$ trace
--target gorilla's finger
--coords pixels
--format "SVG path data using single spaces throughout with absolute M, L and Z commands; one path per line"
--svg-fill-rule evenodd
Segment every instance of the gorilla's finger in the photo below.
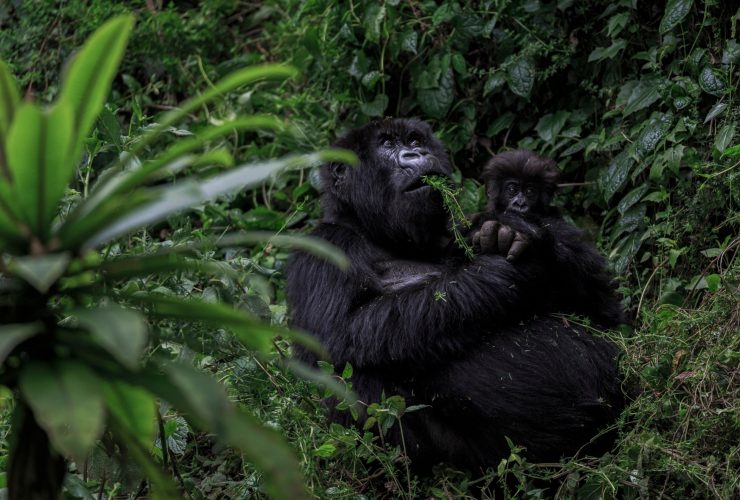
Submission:
M 499 253 L 502 255 L 508 255 L 511 246 L 514 239 L 515 232 L 508 226 L 502 225 L 498 232 L 498 243 Z
M 486 221 L 482 226 L 480 232 L 480 240 L 481 250 L 484 254 L 498 251 L 498 235 L 500 224 L 496 221 Z
M 480 236 L 481 232 L 480 231 L 476 231 L 472 236 L 471 243 L 474 248 L 479 248 L 480 244 Z
M 517 232 L 514 237 L 514 239 L 508 253 L 507 257 L 507 261 L 511 262 L 517 259 L 526 249 L 529 245 L 528 239 L 522 234 Z

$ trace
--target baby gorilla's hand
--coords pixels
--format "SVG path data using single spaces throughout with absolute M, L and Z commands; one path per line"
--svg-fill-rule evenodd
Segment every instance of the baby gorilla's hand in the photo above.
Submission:
M 525 235 L 512 229 L 512 228 L 497 221 L 490 220 L 483 223 L 480 229 L 472 234 L 472 242 L 475 247 L 479 247 L 482 253 L 497 253 L 501 255 L 506 255 L 507 261 L 514 261 L 520 256 L 529 245 L 529 240 Z

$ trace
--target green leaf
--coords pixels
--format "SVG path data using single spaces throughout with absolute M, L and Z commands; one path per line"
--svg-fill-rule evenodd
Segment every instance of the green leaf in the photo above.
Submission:
M 546 142 L 551 143 L 558 135 L 564 126 L 571 113 L 567 111 L 557 111 L 556 113 L 543 116 L 536 125 L 535 129 L 542 140 Z
M 593 50 L 590 54 L 588 58 L 588 62 L 600 61 L 613 58 L 626 47 L 627 42 L 622 39 L 617 39 L 608 47 L 598 47 Z
M 660 96 L 659 91 L 659 81 L 654 78 L 645 78 L 640 80 L 637 84 L 633 84 L 627 97 L 625 107 L 622 112 L 623 118 L 635 112 L 645 108 L 657 101 Z
M 312 454 L 317 457 L 328 458 L 333 456 L 336 452 L 336 448 L 333 444 L 325 443 L 313 450 Z
M 184 103 L 178 108 L 167 113 L 162 117 L 157 126 L 153 128 L 138 141 L 131 152 L 131 156 L 136 157 L 170 127 L 184 118 L 190 113 L 219 96 L 248 84 L 271 80 L 281 81 L 296 76 L 297 70 L 293 67 L 281 64 L 264 64 L 237 70 L 220 80 L 216 84 L 197 96 L 190 99 Z
M 507 80 L 510 90 L 516 95 L 523 98 L 528 99 L 534 85 L 535 77 L 535 68 L 532 62 L 527 59 L 522 58 L 517 60 L 507 68 Z
M 631 233 L 621 240 L 615 247 L 610 256 L 610 260 L 613 270 L 617 275 L 621 274 L 626 270 L 627 266 L 638 252 L 642 244 L 642 235 L 637 233 Z
M 445 2 L 436 9 L 432 16 L 432 23 L 434 27 L 438 26 L 443 23 L 451 21 L 455 16 L 457 10 L 459 10 L 459 6 L 457 4 L 450 2 Z
M 0 60 L 0 173 L 7 174 L 5 170 L 3 148 L 5 144 L 5 139 L 9 130 L 18 106 L 20 102 L 20 96 L 14 79 L 8 67 L 4 61 Z
M 624 215 L 625 211 L 631 207 L 636 203 L 639 202 L 642 197 L 647 191 L 649 189 L 649 185 L 646 183 L 639 186 L 631 191 L 621 199 L 617 207 L 619 213 Z
M 151 201 L 131 211 L 126 211 L 116 220 L 115 214 L 111 214 L 110 220 L 100 220 L 101 224 L 108 222 L 94 234 L 78 235 L 87 238 L 82 247 L 91 248 L 150 224 L 156 223 L 177 212 L 211 201 L 224 194 L 246 190 L 260 185 L 278 171 L 288 168 L 305 167 L 325 161 L 339 160 L 348 158 L 347 154 L 336 150 L 327 150 L 317 153 L 300 156 L 296 156 L 253 164 L 243 165 L 204 180 L 188 180 L 172 185 L 150 189 Z M 78 241 L 64 238 L 65 245 L 75 246 Z
M 120 64 L 134 21 L 132 15 L 122 15 L 111 19 L 93 33 L 73 59 L 64 78 L 57 102 L 70 106 L 74 120 L 75 144 L 72 150 L 72 160 L 76 162 L 83 145 L 104 105 L 110 91 L 111 85 Z
M 630 12 L 626 11 L 615 15 L 610 18 L 607 24 L 607 36 L 611 38 L 612 37 L 618 35 L 625 28 L 630 17 Z
M 515 115 L 509 111 L 505 113 L 496 117 L 493 121 L 489 126 L 486 132 L 486 136 L 490 137 L 494 136 L 500 132 L 509 128 L 514 123 Z
M 727 107 L 727 103 L 722 102 L 718 102 L 713 106 L 707 114 L 703 122 L 705 124 L 720 115 Z
M 251 349 L 264 352 L 270 349 L 274 337 L 278 335 L 290 336 L 289 332 L 270 325 L 251 316 L 249 312 L 233 308 L 227 305 L 219 303 L 213 303 L 162 295 L 149 294 L 133 296 L 132 300 L 139 301 L 149 306 L 151 315 L 163 318 L 202 322 L 217 328 L 225 328 L 234 333 L 235 337 L 246 346 Z
M 265 474 L 267 481 L 267 492 L 270 497 L 289 500 L 306 498 L 303 478 L 292 450 L 279 434 L 262 426 L 254 417 L 242 411 L 238 411 L 228 399 L 222 386 L 205 374 L 183 364 L 170 364 L 166 370 L 167 380 L 140 377 L 139 381 L 162 397 L 190 415 L 199 424 L 215 434 L 226 443 L 237 448 L 243 452 L 246 458 Z
M 455 82 L 453 68 L 449 67 L 440 74 L 440 78 L 436 87 L 425 89 L 419 89 L 417 93 L 417 100 L 423 112 L 431 118 L 440 119 L 444 118 L 448 111 L 454 100 L 454 88 Z
M 134 434 L 124 425 L 119 425 L 119 421 L 116 417 L 112 418 L 111 427 L 117 439 L 125 446 L 131 457 L 145 475 L 149 478 L 152 483 L 152 487 L 151 496 L 152 500 L 173 500 L 183 498 L 168 475 L 164 473 L 159 465 L 155 463 L 150 452 L 151 448 L 151 443 L 143 444 L 139 441 L 138 437 Z
M 344 253 L 334 245 L 328 244 L 325 240 L 308 236 L 276 235 L 270 232 L 265 232 L 254 231 L 246 233 L 234 233 L 221 237 L 217 240 L 208 244 L 214 244 L 220 247 L 229 246 L 236 246 L 253 245 L 259 243 L 269 244 L 279 247 L 283 247 L 294 250 L 302 250 L 322 258 L 343 270 L 349 269 L 349 261 Z
M 673 122 L 673 116 L 670 112 L 650 119 L 649 123 L 643 129 L 635 142 L 635 153 L 639 159 L 643 159 L 654 150 L 670 129 Z
M 720 152 L 724 152 L 732 142 L 736 130 L 734 122 L 724 126 L 717 134 L 715 138 L 714 147 Z
M 379 42 L 381 34 L 381 27 L 386 15 L 386 10 L 384 5 L 377 3 L 368 4 L 365 14 L 364 22 L 365 34 L 366 39 L 375 43 Z
M 31 104 L 22 104 L 18 110 L 8 135 L 7 161 L 13 180 L 17 211 L 32 229 L 33 233 L 45 241 L 48 235 L 50 222 L 57 210 L 57 204 L 66 189 L 66 185 L 75 168 L 74 164 L 70 163 L 68 155 L 71 137 L 72 116 L 69 107 L 65 105 L 55 106 L 46 114 L 42 113 L 41 109 Z
M 33 362 L 23 369 L 19 378 L 19 383 L 23 397 L 31 408 L 37 422 L 47 433 L 55 449 L 81 463 L 103 431 L 105 414 L 100 382 L 96 375 L 83 365 L 72 361 L 64 361 L 54 364 L 45 364 L 38 362 Z
M 722 154 L 723 157 L 736 157 L 740 156 L 740 144 L 736 145 L 728 148 L 723 151 Z
M 324 390 L 328 391 L 339 400 L 345 402 L 349 405 L 355 404 L 357 398 L 355 394 L 349 389 L 347 385 L 336 378 L 333 374 L 310 367 L 294 359 L 290 358 L 285 361 L 285 368 L 294 374 L 304 379 L 312 382 Z M 348 378 L 343 374 L 343 378 Z
M 483 97 L 484 97 L 501 89 L 507 80 L 505 75 L 499 71 L 494 71 L 490 73 L 488 78 L 484 86 Z
M 40 320 L 32 323 L 12 324 L 8 324 L 0 325 L 0 364 L 2 364 L 15 347 L 24 341 L 43 331 L 44 327 Z
M 151 447 L 156 431 L 156 404 L 154 398 L 147 390 L 118 381 L 108 381 L 103 384 L 103 391 L 106 405 L 111 417 L 115 420 L 117 425 L 126 429 L 129 435 L 133 437 L 145 448 Z
M 669 0 L 666 5 L 663 17 L 661 20 L 659 28 L 660 33 L 663 34 L 669 31 L 679 24 L 686 16 L 690 11 L 694 0 Z
M 95 309 L 77 309 L 70 314 L 76 318 L 80 326 L 89 331 L 98 344 L 125 366 L 132 370 L 137 369 L 147 343 L 148 331 L 147 323 L 144 317 L 137 311 L 115 307 L 107 307 Z
M 699 84 L 702 90 L 713 95 L 720 96 L 724 94 L 726 86 L 724 82 L 722 73 L 714 69 L 709 66 L 705 66 L 701 71 L 699 78 Z
M 403 51 L 409 52 L 413 54 L 417 54 L 418 38 L 417 32 L 412 29 L 408 29 L 402 36 L 401 47 Z
M 377 94 L 372 102 L 360 102 L 360 108 L 363 114 L 369 117 L 383 117 L 386 109 L 388 105 L 389 99 L 387 95 L 382 93 Z
M 137 167 L 120 172 L 116 169 L 102 181 L 94 186 L 88 198 L 78 206 L 68 218 L 67 223 L 71 224 L 85 215 L 95 210 L 107 199 L 115 194 L 122 193 L 149 181 L 156 180 L 175 171 L 195 162 L 198 158 L 189 154 L 204 147 L 208 142 L 221 138 L 237 131 L 258 130 L 268 130 L 277 131 L 284 128 L 283 123 L 274 117 L 266 115 L 255 115 L 247 117 L 241 117 L 221 125 L 211 127 L 198 131 L 197 135 L 177 142 L 153 159 Z
M 20 257 L 14 258 L 9 262 L 9 269 L 12 274 L 21 278 L 42 293 L 47 293 L 50 288 L 65 271 L 70 260 L 70 255 L 68 252 L 35 256 Z
M 605 173 L 599 180 L 606 201 L 610 200 L 616 192 L 620 190 L 627 178 L 634 162 L 634 161 L 629 155 L 627 151 L 623 151 L 614 158 L 610 163 L 608 168 Z

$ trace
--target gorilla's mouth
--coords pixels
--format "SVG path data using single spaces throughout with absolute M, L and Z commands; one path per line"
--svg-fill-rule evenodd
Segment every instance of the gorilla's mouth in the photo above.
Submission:
M 408 184 L 404 190 L 404 192 L 415 192 L 420 191 L 426 188 L 431 189 L 431 186 L 424 181 L 422 177 L 420 177 Z

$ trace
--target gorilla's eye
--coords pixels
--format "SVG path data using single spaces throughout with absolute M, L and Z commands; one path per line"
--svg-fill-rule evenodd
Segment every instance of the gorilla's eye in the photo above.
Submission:
M 533 197 L 535 193 L 535 189 L 532 187 L 528 187 L 525 191 L 526 196 L 529 197 Z
M 506 185 L 505 190 L 507 194 L 512 195 L 516 194 L 518 191 L 518 187 L 514 184 L 513 183 L 511 184 Z
M 393 139 L 387 136 L 385 136 L 380 138 L 380 143 L 382 147 L 387 148 L 392 148 L 394 144 L 394 143 Z

